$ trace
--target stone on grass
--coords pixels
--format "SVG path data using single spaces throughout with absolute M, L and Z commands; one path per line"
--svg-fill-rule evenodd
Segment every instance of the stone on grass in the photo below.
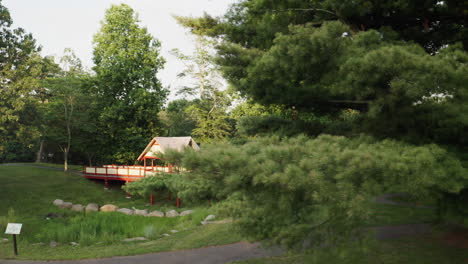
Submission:
M 80 204 L 76 204 L 72 206 L 71 210 L 74 211 L 79 212 L 83 212 L 84 210 L 84 206 Z
M 5 243 L 9 241 L 7 238 L 3 238 L 0 242 L 3 243 Z
M 64 203 L 64 201 L 60 199 L 57 199 L 53 201 L 53 205 L 58 206 L 59 206 Z
M 177 230 L 172 230 L 169 232 L 174 233 L 180 232 Z
M 70 202 L 64 202 L 58 206 L 61 208 L 69 209 L 72 208 L 73 204 Z
M 56 247 L 60 244 L 55 241 L 51 241 L 49 244 L 50 247 Z
M 98 204 L 92 203 L 91 203 L 87 205 L 85 209 L 86 212 L 95 212 L 99 211 L 99 207 Z
M 132 215 L 134 214 L 134 210 L 132 209 L 124 208 L 120 208 L 122 209 L 119 209 L 116 211 L 127 215 Z
M 126 242 L 140 241 L 144 241 L 148 239 L 144 237 L 136 237 L 134 238 L 128 238 L 121 241 Z
M 80 244 L 76 242 L 70 242 L 70 245 L 73 246 L 77 246 Z
M 178 212 L 174 210 L 171 210 L 165 213 L 166 218 L 167 217 L 175 217 L 179 216 Z
M 144 209 L 145 210 L 141 210 L 135 209 L 134 212 L 135 215 L 140 215 L 144 216 L 148 215 L 148 210 Z
M 217 217 L 214 215 L 208 215 L 205 219 L 204 221 L 210 221 L 215 219 Z
M 166 233 L 164 234 L 162 235 L 166 237 L 167 237 L 171 236 L 170 235 Z
M 146 216 L 155 217 L 164 217 L 164 213 L 160 211 L 159 211 L 155 210 L 157 211 L 152 211 L 152 212 L 146 215 Z
M 105 212 L 113 212 L 117 210 L 119 208 L 116 206 L 111 204 L 107 204 L 105 205 L 101 207 L 100 206 L 100 211 Z
M 189 215 L 193 213 L 193 210 L 187 210 L 182 212 L 181 211 L 180 216 L 184 216 Z
M 49 213 L 46 215 L 46 219 L 61 218 L 65 217 L 64 216 L 63 214 L 59 213 Z

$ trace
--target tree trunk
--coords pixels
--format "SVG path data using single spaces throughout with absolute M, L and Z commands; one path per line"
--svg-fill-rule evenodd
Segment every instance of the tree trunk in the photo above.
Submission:
M 39 163 L 42 161 L 42 156 L 43 150 L 44 140 L 41 140 L 40 143 L 40 147 L 37 153 L 36 157 L 36 161 L 34 162 Z
M 64 150 L 64 171 L 68 171 L 68 148 Z

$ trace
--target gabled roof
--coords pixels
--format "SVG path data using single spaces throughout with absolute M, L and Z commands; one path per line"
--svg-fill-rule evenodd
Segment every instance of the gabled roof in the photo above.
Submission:
M 182 151 L 185 147 L 190 147 L 198 151 L 200 148 L 196 142 L 194 141 L 192 137 L 156 137 L 151 140 L 147 146 L 138 158 L 139 161 L 143 159 L 146 155 L 146 154 L 152 150 L 152 147 L 156 145 L 159 146 L 158 151 L 162 153 L 169 149 L 173 149 L 178 151 Z

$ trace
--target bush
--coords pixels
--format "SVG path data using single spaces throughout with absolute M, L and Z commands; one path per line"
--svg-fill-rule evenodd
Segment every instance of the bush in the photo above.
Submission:
M 303 136 L 287 139 L 277 137 L 261 138 L 242 145 L 223 144 L 208 146 L 197 152 L 190 151 L 185 153 L 181 165 L 190 172 L 182 173 L 173 178 L 172 188 L 182 199 L 191 200 L 216 199 L 222 200 L 224 213 L 238 219 L 237 223 L 245 235 L 257 240 L 268 239 L 291 246 L 299 243 L 311 235 L 315 241 L 333 242 L 338 238 L 358 235 L 355 228 L 372 215 L 372 208 L 369 202 L 374 196 L 383 192 L 404 191 L 415 197 L 423 198 L 429 196 L 441 198 L 443 193 L 458 193 L 467 183 L 468 175 L 459 162 L 443 149 L 434 145 L 414 146 L 392 140 L 376 141 L 372 138 L 362 137 L 353 139 L 337 136 L 322 135 L 314 139 Z

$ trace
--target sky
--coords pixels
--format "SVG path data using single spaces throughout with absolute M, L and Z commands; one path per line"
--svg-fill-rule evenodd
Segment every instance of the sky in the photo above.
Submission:
M 165 87 L 171 86 L 171 91 L 191 80 L 177 80 L 177 74 L 183 70 L 183 64 L 168 52 L 176 47 L 185 53 L 189 53 L 193 50 L 194 44 L 192 38 L 186 29 L 177 24 L 172 15 L 191 16 L 201 16 L 205 12 L 214 16 L 222 15 L 235 0 L 3 0 L 1 4 L 8 8 L 14 22 L 13 27 L 23 27 L 27 32 L 32 33 L 38 44 L 42 46 L 42 56 L 51 55 L 58 57 L 62 56 L 64 48 L 71 48 L 87 68 L 91 68 L 93 64 L 92 59 L 92 43 L 93 35 L 100 29 L 100 21 L 104 18 L 105 10 L 113 4 L 126 3 L 138 13 L 141 26 L 147 27 L 149 32 L 162 43 L 161 54 L 166 60 L 165 68 L 157 75 Z

